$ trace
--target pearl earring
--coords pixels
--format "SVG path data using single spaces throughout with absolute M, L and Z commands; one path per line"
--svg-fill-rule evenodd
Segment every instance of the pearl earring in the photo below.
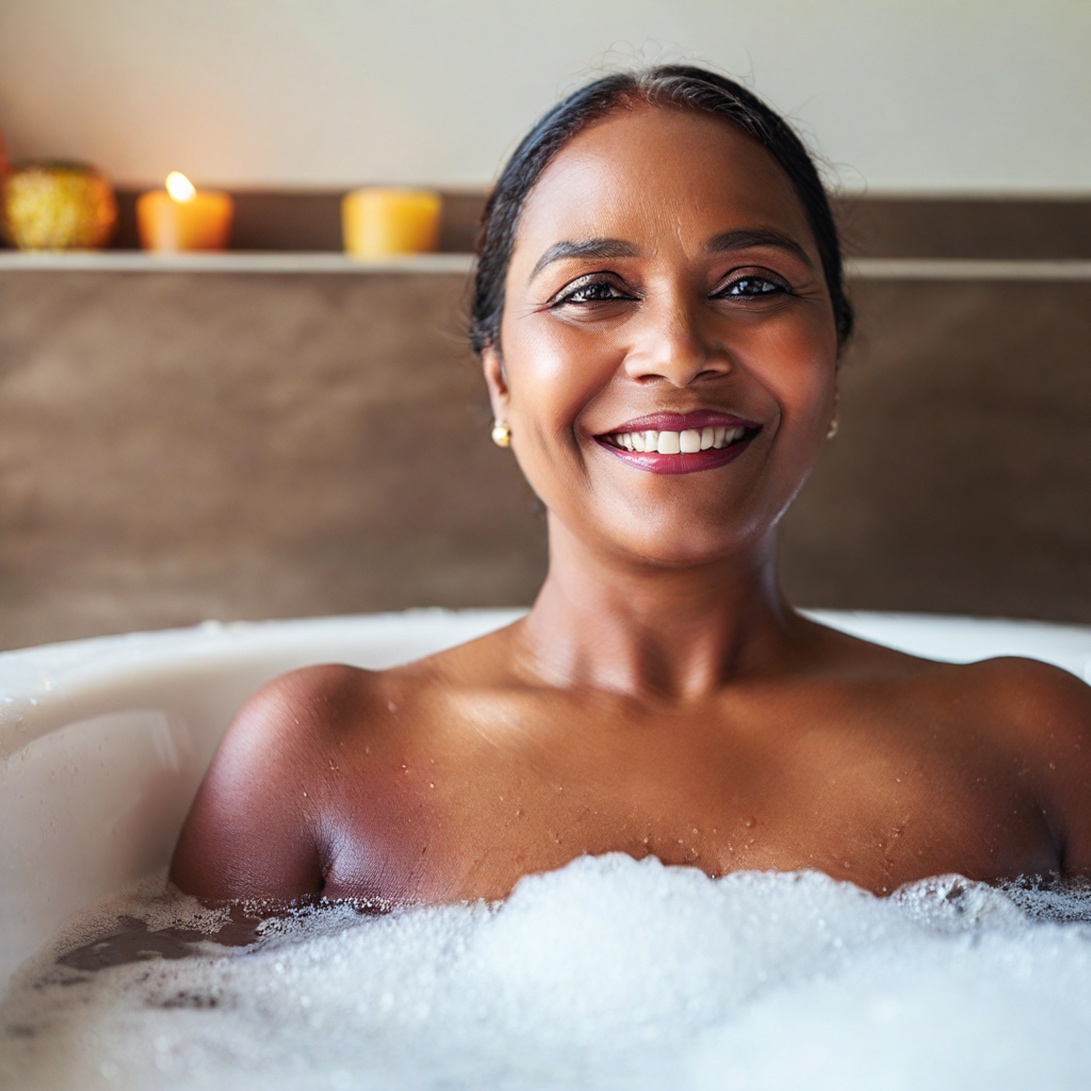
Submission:
M 832 440 L 837 435 L 839 424 L 838 420 L 835 416 L 830 423 L 826 436 L 827 440 Z
M 511 440 L 511 429 L 507 424 L 495 421 L 491 431 L 491 439 L 499 447 L 506 448 L 510 446 Z

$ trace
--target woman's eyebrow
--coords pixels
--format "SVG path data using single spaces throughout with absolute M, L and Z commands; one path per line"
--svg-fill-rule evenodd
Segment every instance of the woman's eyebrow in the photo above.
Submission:
M 804 249 L 794 240 L 788 236 L 771 229 L 740 229 L 721 233 L 713 237 L 706 248 L 713 253 L 731 251 L 760 246 L 771 246 L 786 250 L 801 260 L 813 271 L 815 267 Z
M 585 240 L 563 240 L 552 245 L 545 251 L 532 270 L 529 281 L 533 281 L 538 274 L 549 264 L 560 259 L 579 257 L 612 258 L 636 256 L 637 249 L 630 244 L 618 239 L 604 238 L 594 238 Z

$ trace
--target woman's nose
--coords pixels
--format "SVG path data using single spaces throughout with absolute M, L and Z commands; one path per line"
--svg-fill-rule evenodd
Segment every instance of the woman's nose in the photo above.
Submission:
M 700 313 L 700 307 L 679 302 L 658 311 L 650 311 L 629 348 L 625 362 L 626 371 L 632 379 L 643 382 L 662 380 L 681 387 L 700 379 L 725 374 L 731 370 L 731 357 L 725 344 L 711 327 L 710 316 Z

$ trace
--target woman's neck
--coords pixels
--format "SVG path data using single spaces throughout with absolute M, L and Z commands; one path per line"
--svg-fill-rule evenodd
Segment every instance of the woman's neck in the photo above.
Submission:
M 517 629 L 517 661 L 528 674 L 550 684 L 604 689 L 644 698 L 686 703 L 709 697 L 731 679 L 781 667 L 807 625 L 785 602 L 776 576 L 774 538 L 705 565 L 675 569 L 625 562 L 594 552 L 562 528 L 552 527 L 550 572 L 530 614 Z

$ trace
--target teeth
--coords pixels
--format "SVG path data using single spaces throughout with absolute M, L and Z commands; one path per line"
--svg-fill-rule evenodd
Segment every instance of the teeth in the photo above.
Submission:
M 635 452 L 652 452 L 664 454 L 693 453 L 710 449 L 723 449 L 741 438 L 746 430 L 742 427 L 711 426 L 700 429 L 688 429 L 680 432 L 651 430 L 614 434 L 610 437 L 616 446 Z
M 701 435 L 700 431 L 691 429 L 683 431 L 680 435 L 680 449 L 682 453 L 693 453 L 701 450 Z

